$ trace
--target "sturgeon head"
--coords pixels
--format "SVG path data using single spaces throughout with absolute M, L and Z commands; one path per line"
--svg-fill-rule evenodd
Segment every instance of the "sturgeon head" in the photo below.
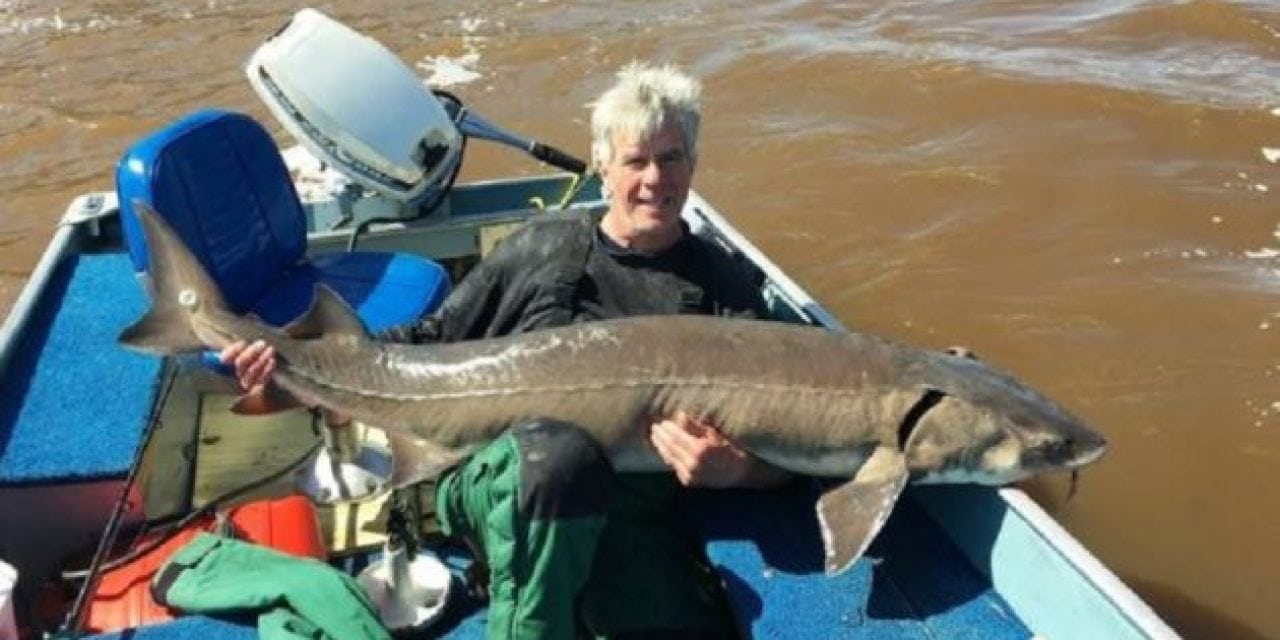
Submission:
M 824 544 L 826 571 L 833 575 L 847 570 L 864 552 L 883 525 L 908 481 L 923 483 L 975 483 L 1000 486 L 1044 472 L 1074 470 L 1099 458 L 1106 447 L 1103 437 L 1049 399 L 997 369 L 970 357 L 904 347 L 896 351 L 896 386 L 901 390 L 915 389 L 919 398 L 901 418 L 897 447 L 881 442 L 849 481 L 827 490 L 818 502 L 817 511 Z
M 918 483 L 973 483 L 1000 486 L 1046 472 L 1073 470 L 1097 460 L 1105 452 L 1105 439 L 1056 403 L 1002 371 L 972 357 L 932 352 L 907 371 L 907 377 L 927 391 L 913 409 L 915 419 L 903 423 L 908 432 L 903 451 L 912 480 Z

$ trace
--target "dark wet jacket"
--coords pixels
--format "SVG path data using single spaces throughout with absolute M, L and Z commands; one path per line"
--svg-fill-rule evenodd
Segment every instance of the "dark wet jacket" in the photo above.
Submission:
M 534 218 L 503 241 L 462 280 L 437 313 L 397 337 L 410 341 L 457 341 L 513 334 L 577 322 L 629 316 L 685 313 L 764 318 L 768 314 L 758 287 L 762 277 L 752 265 L 736 258 L 713 241 L 687 232 L 674 247 L 655 255 L 638 254 L 616 245 L 599 230 L 597 217 L 572 213 Z

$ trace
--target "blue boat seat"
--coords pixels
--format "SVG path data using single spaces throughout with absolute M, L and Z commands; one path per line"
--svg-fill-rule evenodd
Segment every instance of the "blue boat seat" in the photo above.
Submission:
M 208 108 L 188 115 L 140 140 L 127 150 L 117 167 L 116 178 L 127 245 L 135 270 L 145 273 L 148 269 L 146 243 L 131 202 L 138 197 L 160 212 L 207 269 L 236 313 L 251 313 L 279 327 L 307 310 L 317 284 L 327 284 L 354 309 L 369 331 L 376 332 L 415 321 L 436 308 L 451 288 L 446 271 L 437 263 L 413 254 L 364 251 L 324 253 L 307 257 L 306 218 L 291 179 L 273 139 L 259 123 L 244 114 Z M 213 354 L 206 354 L 206 362 L 217 368 Z

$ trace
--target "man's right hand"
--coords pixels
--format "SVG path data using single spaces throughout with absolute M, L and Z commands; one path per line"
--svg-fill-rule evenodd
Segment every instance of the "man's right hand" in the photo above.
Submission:
M 234 368 L 236 379 L 245 393 L 251 395 L 260 393 L 275 371 L 276 361 L 274 348 L 260 340 L 252 343 L 237 341 L 224 348 L 219 354 L 219 358 L 222 363 Z
M 224 348 L 218 356 L 221 362 L 235 369 L 235 377 L 246 395 L 260 394 L 276 369 L 276 354 L 274 348 L 260 340 L 252 343 L 237 341 Z M 326 422 L 332 427 L 345 427 L 351 423 L 351 416 L 327 409 L 325 413 Z

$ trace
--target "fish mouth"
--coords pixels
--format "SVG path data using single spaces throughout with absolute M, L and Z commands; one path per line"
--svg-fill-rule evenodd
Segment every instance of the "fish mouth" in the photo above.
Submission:
M 1070 469 L 1076 469 L 1090 464 L 1100 459 L 1107 449 L 1104 443 L 1083 452 L 1068 463 L 1067 466 Z
M 1034 447 L 1024 451 L 1021 461 L 1022 469 L 1030 474 L 1049 471 L 1073 471 L 1097 461 L 1106 451 L 1105 441 L 1091 440 L 1085 442 L 1075 441 L 1065 441 L 1039 447 Z

